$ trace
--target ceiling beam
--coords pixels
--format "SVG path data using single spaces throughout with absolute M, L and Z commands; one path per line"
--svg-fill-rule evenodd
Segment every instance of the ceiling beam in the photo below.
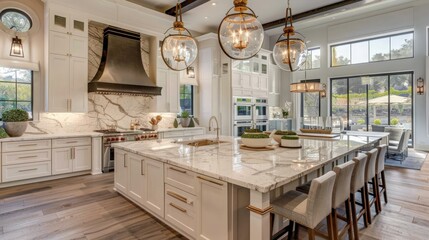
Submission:
M 186 0 L 182 2 L 181 1 L 182 13 L 184 13 L 193 9 L 201 5 L 210 1 L 211 0 Z M 176 6 L 173 7 L 165 11 L 166 14 L 173 16 L 175 16 L 176 12 Z
M 327 12 L 340 8 L 353 4 L 361 2 L 365 2 L 365 0 L 344 0 L 339 2 L 328 5 L 297 14 L 292 16 L 293 20 L 293 22 L 295 22 L 324 14 Z M 264 30 L 268 30 L 283 26 L 284 26 L 285 22 L 284 18 L 263 24 L 263 26 Z

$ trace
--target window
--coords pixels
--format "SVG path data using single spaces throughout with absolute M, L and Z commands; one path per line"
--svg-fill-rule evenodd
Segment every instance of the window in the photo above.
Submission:
M 319 69 L 320 67 L 320 48 L 314 48 L 312 49 L 308 49 L 307 52 L 307 57 L 306 66 L 305 66 L 307 70 L 315 69 Z M 300 70 L 305 70 L 304 67 L 301 67 Z
M 0 19 L 4 26 L 10 29 L 14 30 L 18 32 L 26 32 L 30 30 L 32 26 L 32 21 L 28 14 L 22 11 L 17 9 L 10 8 L 4 10 L 0 12 Z
M 413 129 L 413 73 L 409 72 L 403 73 L 385 74 L 366 76 L 351 77 L 331 79 L 331 117 L 340 117 L 344 120 L 346 128 L 352 130 L 362 130 L 371 129 L 375 125 L 400 125 L 406 129 Z
M 411 58 L 414 56 L 414 32 L 408 32 L 399 34 L 353 42 L 335 45 L 331 46 L 331 65 L 332 67 L 363 63 L 394 60 L 396 59 Z
M 318 92 L 310 92 L 306 93 L 301 93 L 301 103 L 302 101 L 301 108 L 301 117 L 305 118 L 312 117 L 319 117 L 320 115 L 320 93 Z M 320 80 L 306 80 L 306 82 L 320 82 Z M 303 82 L 305 81 L 300 81 Z
M 182 111 L 188 111 L 190 115 L 193 115 L 193 85 L 181 85 L 180 88 L 180 106 Z
M 15 109 L 17 108 L 22 109 L 28 112 L 31 120 L 32 118 L 33 109 L 32 98 L 32 71 L 30 70 L 10 68 L 0 67 L 0 119 L 3 112 L 10 109 Z

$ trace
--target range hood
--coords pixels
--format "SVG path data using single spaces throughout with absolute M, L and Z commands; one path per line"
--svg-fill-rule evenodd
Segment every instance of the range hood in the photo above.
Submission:
M 113 27 L 108 27 L 104 30 L 103 47 L 101 62 L 98 70 L 92 81 L 88 83 L 88 92 L 93 92 L 105 94 L 143 95 L 161 95 L 161 87 L 157 87 L 151 80 L 144 69 L 141 55 L 140 38 L 140 34 Z

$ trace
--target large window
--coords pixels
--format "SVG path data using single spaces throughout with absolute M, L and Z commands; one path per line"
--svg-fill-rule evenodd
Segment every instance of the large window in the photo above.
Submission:
M 413 73 L 408 72 L 404 73 L 384 74 L 377 75 L 353 77 L 331 79 L 331 117 L 342 117 L 348 130 L 366 130 L 371 129 L 373 125 L 402 125 L 403 128 L 409 129 L 413 129 Z
M 32 119 L 33 106 L 32 101 L 32 71 L 30 70 L 0 67 L 0 119 L 3 112 L 6 110 L 19 108 L 24 110 L 28 112 L 31 119 Z
M 181 85 L 180 88 L 180 106 L 182 111 L 188 111 L 192 116 L 193 114 L 193 85 Z
M 409 32 L 381 37 L 346 43 L 331 46 L 331 66 L 333 67 L 354 64 L 384 61 L 407 58 L 412 58 L 414 55 L 414 32 Z
M 306 68 L 307 70 L 314 69 L 319 69 L 320 67 L 320 48 L 315 48 L 311 49 L 308 49 L 307 54 L 308 52 L 306 64 Z M 304 70 L 303 68 L 300 70 Z

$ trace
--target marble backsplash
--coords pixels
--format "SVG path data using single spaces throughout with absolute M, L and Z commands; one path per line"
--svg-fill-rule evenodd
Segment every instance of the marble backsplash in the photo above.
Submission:
M 119 129 L 125 130 L 130 128 L 131 121 L 136 119 L 140 121 L 141 127 L 150 128 L 149 122 L 150 118 L 157 115 L 161 115 L 163 119 L 159 124 L 159 129 L 172 128 L 176 113 L 155 113 L 156 105 L 156 97 L 148 96 L 107 95 L 89 93 L 88 98 L 88 113 L 39 113 L 39 121 L 30 122 L 29 126 L 26 133 L 31 134 L 57 133 L 80 132 L 86 132 L 98 129 L 105 129 L 114 124 Z M 103 30 L 107 25 L 91 22 L 88 27 L 89 31 L 89 53 L 88 80 L 92 80 L 98 69 L 101 60 L 103 39 Z M 145 36 L 141 36 L 141 45 L 143 66 L 150 77 L 149 66 L 149 39 Z

